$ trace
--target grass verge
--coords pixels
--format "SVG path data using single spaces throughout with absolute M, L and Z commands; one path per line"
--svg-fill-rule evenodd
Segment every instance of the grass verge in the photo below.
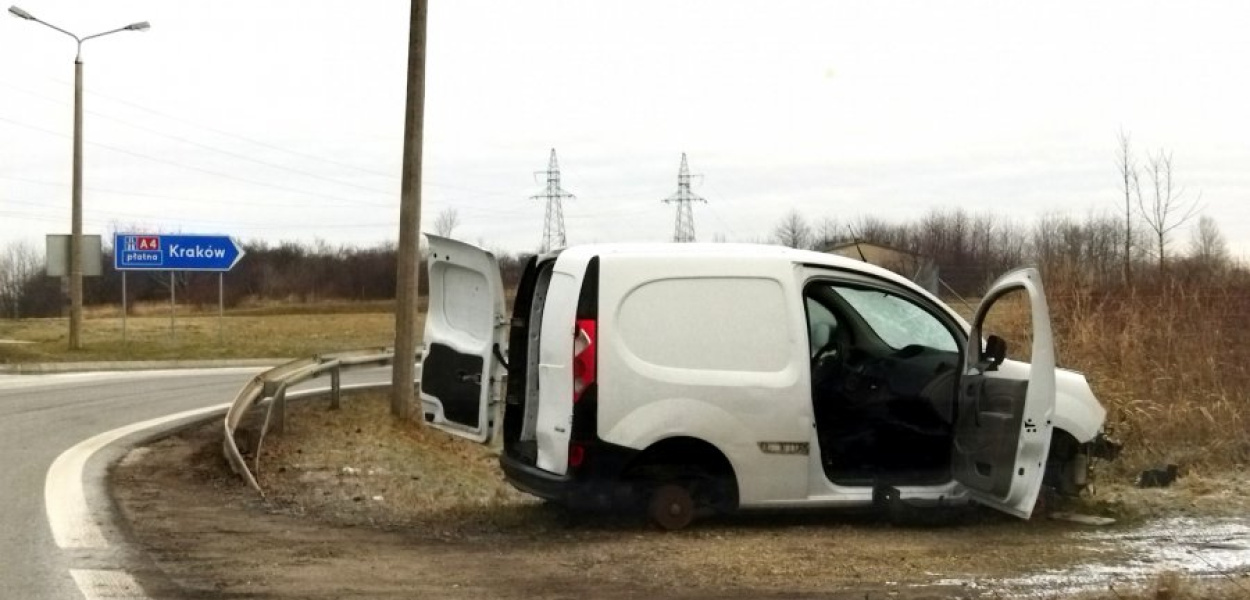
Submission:
M 84 320 L 82 334 L 83 350 L 68 351 L 68 325 L 65 319 L 0 320 L 0 339 L 25 341 L 21 344 L 0 344 L 0 364 L 8 363 L 137 360 L 169 360 L 298 357 L 362 347 L 389 346 L 394 343 L 393 314 L 388 312 L 357 312 L 341 307 L 328 307 L 324 312 L 273 314 L 274 308 L 261 308 L 229 313 L 219 321 L 217 314 L 199 312 L 175 315 L 172 332 L 169 315 L 143 314 L 127 318 L 124 342 L 120 315 L 93 314 Z M 417 328 L 423 327 L 425 318 L 418 316 Z

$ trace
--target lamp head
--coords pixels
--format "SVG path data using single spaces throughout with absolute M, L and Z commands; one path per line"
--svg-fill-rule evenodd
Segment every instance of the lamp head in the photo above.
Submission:
M 138 31 L 146 31 L 150 29 L 150 24 L 146 20 L 141 22 L 137 22 L 129 25 L 123 28 L 127 30 Z
M 20 8 L 14 5 L 8 9 L 10 13 L 17 17 L 22 18 L 28 20 L 37 20 L 34 16 Z

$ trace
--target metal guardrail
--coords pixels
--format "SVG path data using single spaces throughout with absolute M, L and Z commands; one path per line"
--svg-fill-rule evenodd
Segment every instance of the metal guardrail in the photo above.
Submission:
M 338 409 L 341 401 L 341 371 L 360 367 L 392 365 L 394 360 L 393 348 L 373 348 L 304 358 L 280 365 L 257 375 L 245 384 L 235 397 L 224 418 L 223 454 L 234 472 L 244 479 L 247 484 L 263 496 L 254 472 L 259 472 L 260 448 L 268 431 L 281 432 L 286 426 L 286 400 L 297 396 L 320 395 L 328 392 L 331 396 L 331 408 Z M 249 469 L 236 437 L 239 426 L 248 411 L 266 399 L 270 400 L 264 421 L 258 433 L 252 452 L 256 458 L 253 468 Z M 314 390 L 288 395 L 287 391 L 291 386 L 322 375 L 330 372 L 331 382 L 330 388 Z M 385 383 L 350 386 L 351 389 L 390 387 L 390 381 Z

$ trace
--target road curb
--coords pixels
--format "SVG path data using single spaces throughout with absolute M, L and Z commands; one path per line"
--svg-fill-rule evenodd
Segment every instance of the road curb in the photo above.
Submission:
M 284 358 L 260 358 L 256 359 L 191 360 L 108 361 L 93 361 L 77 362 L 6 364 L 0 365 L 0 374 L 12 374 L 23 375 L 103 371 L 129 371 L 179 369 L 258 367 L 271 367 L 290 361 Z

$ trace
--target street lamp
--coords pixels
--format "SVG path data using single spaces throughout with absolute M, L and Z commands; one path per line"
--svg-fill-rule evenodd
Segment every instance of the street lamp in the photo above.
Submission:
M 82 70 L 81 49 L 84 41 L 123 31 L 145 31 L 151 28 L 147 21 L 138 22 L 119 28 L 83 37 L 78 36 L 57 26 L 37 18 L 28 12 L 16 6 L 10 6 L 9 12 L 19 18 L 39 23 L 71 37 L 76 41 L 74 109 L 72 197 L 71 236 L 69 254 L 69 293 L 71 301 L 70 318 L 69 347 L 73 351 L 81 348 L 81 335 L 83 283 L 82 254 Z

